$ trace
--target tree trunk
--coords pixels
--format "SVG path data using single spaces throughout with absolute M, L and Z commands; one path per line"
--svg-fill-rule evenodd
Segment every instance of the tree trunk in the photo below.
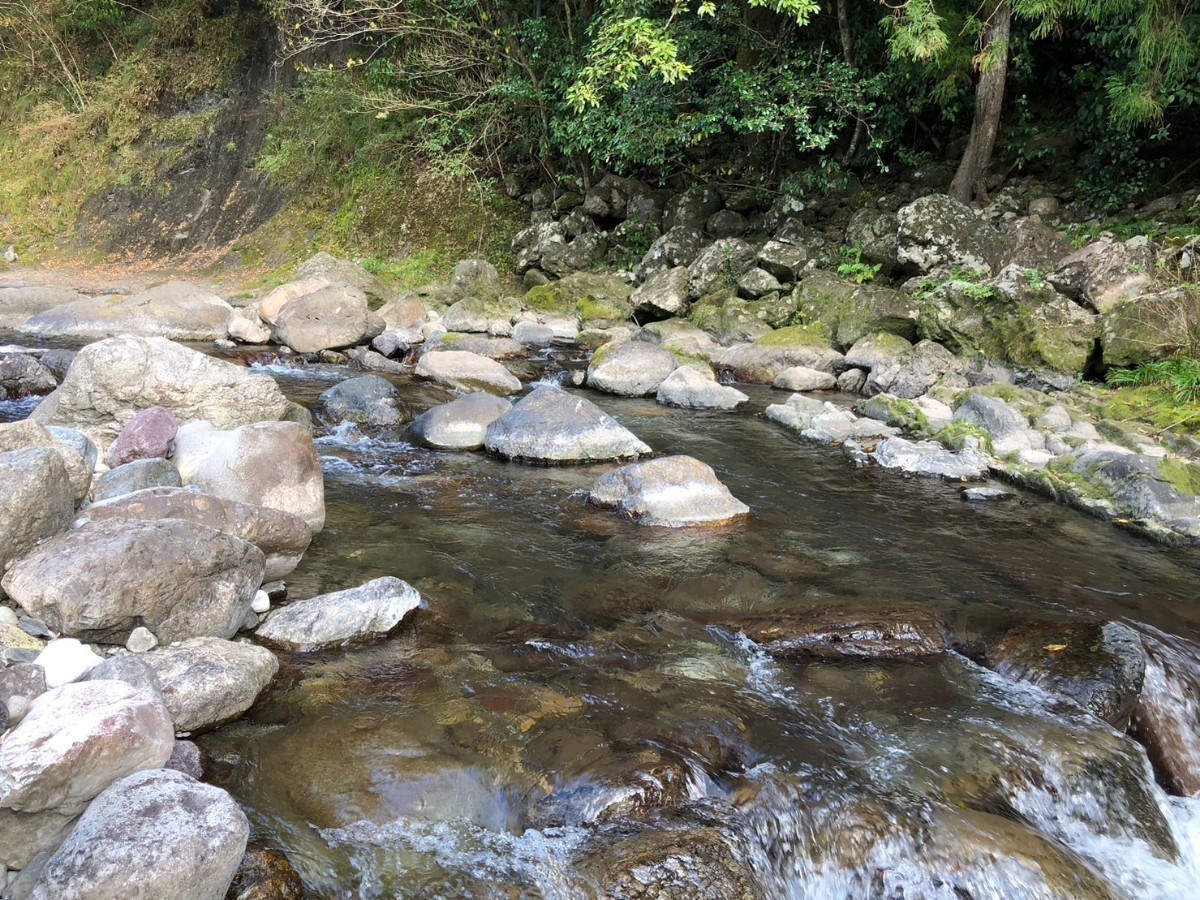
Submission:
M 854 41 L 848 13 L 848 0 L 837 0 L 836 9 L 841 43 L 844 61 L 848 67 L 854 68 L 855 64 Z M 850 142 L 841 159 L 842 164 L 849 163 L 856 153 L 866 132 L 866 121 L 860 117 L 856 117 L 855 128 Z
M 986 178 L 998 132 L 1005 91 L 1008 66 L 1008 44 L 1011 27 L 1011 6 L 1009 0 L 1000 0 L 985 28 L 980 55 L 980 73 L 976 86 L 976 99 L 973 121 L 966 150 L 953 180 L 950 191 L 951 196 L 965 203 L 987 201 Z

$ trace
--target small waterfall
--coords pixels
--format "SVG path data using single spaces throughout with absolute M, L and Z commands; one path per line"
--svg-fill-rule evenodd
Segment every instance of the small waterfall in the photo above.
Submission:
M 1200 646 L 1144 625 L 1135 625 L 1141 633 L 1148 660 L 1141 696 L 1134 710 L 1130 731 L 1145 746 L 1161 780 L 1172 792 L 1185 797 L 1196 797 L 1200 792 Z

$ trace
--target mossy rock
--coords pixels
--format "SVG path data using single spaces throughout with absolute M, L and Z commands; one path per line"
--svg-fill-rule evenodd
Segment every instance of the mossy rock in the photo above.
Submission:
M 763 301 L 751 302 L 737 297 L 731 290 L 715 292 L 700 299 L 693 307 L 689 315 L 689 321 L 722 342 L 741 342 L 755 340 L 773 328 L 765 319 L 775 310 Z
M 1161 478 L 1181 493 L 1193 496 L 1200 496 L 1200 463 L 1191 462 L 1180 459 L 1163 459 L 1160 463 L 1160 474 Z
M 854 406 L 854 411 L 860 415 L 912 432 L 927 432 L 929 428 L 929 420 L 925 413 L 912 401 L 888 394 L 880 394 L 868 399 L 859 401 Z
M 951 424 L 942 429 L 935 435 L 935 439 L 949 449 L 958 452 L 974 444 L 990 453 L 993 451 L 991 435 L 984 429 L 970 423 L 959 421 Z
M 899 290 L 880 285 L 857 285 L 828 271 L 816 270 L 804 279 L 793 292 L 793 303 L 805 322 L 822 325 L 828 330 L 834 343 L 843 349 L 849 347 L 868 334 L 875 332 L 895 334 L 915 343 L 920 303 Z
M 578 273 L 530 289 L 524 296 L 524 305 L 531 310 L 577 316 L 585 327 L 610 327 L 626 323 L 631 319 L 633 308 L 631 301 L 632 288 L 617 276 L 594 273 Z
M 799 347 L 829 346 L 831 342 L 828 329 L 820 324 L 807 324 L 805 325 L 795 325 L 775 330 L 755 341 L 756 346 L 765 348 L 780 349 L 787 349 Z

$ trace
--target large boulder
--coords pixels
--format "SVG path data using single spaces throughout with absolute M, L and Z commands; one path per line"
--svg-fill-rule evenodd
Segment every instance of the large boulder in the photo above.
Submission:
M 868 334 L 882 332 L 889 333 L 912 340 L 916 337 L 920 303 L 912 297 L 896 289 L 872 284 L 858 285 L 824 270 L 815 270 L 801 281 L 794 292 L 795 305 L 806 323 L 822 326 L 828 330 L 836 346 L 844 348 L 851 346 Z
M 419 593 L 407 583 L 394 577 L 383 577 L 354 588 L 291 603 L 270 613 L 256 631 L 258 637 L 269 644 L 290 650 L 304 652 L 342 645 L 360 639 L 387 635 L 410 613 L 420 606 L 421 600 Z
M 694 299 L 707 295 L 715 291 L 736 286 L 739 279 L 754 266 L 757 256 L 755 249 L 745 241 L 735 238 L 727 238 L 715 242 L 700 253 L 688 268 L 688 297 Z
M 458 390 L 470 391 L 481 390 L 500 395 L 513 394 L 521 389 L 520 380 L 499 363 L 479 354 L 462 350 L 438 350 L 423 354 L 415 369 L 416 375 Z
M 1105 240 L 1094 242 L 1063 258 L 1048 279 L 1056 288 L 1072 298 L 1086 303 L 1099 312 L 1104 312 L 1116 304 L 1133 300 L 1151 290 L 1155 273 L 1155 254 L 1153 248 L 1145 237 L 1136 237 L 1123 242 Z
M 384 321 L 370 311 L 366 294 L 359 289 L 342 284 L 330 284 L 290 299 L 268 320 L 276 341 L 302 353 L 306 353 L 351 346 L 369 341 L 384 331 Z
M 645 341 L 625 341 L 606 344 L 597 350 L 590 361 L 587 373 L 587 381 L 589 386 L 601 391 L 627 397 L 640 397 L 655 393 L 662 382 L 674 371 L 678 364 L 675 355 L 670 351 Z
M 935 194 L 920 198 L 898 211 L 897 260 L 918 272 L 928 272 L 938 269 L 958 267 L 989 275 L 1000 263 L 1004 248 L 1003 237 L 970 207 L 948 196 Z
M 95 522 L 50 539 L 10 567 L 0 584 L 27 612 L 44 620 L 55 630 L 84 639 L 124 643 L 134 627 L 145 625 L 164 643 L 200 635 L 231 637 L 239 630 L 263 577 L 266 562 L 262 551 L 247 542 L 195 523 L 176 520 L 156 522 L 117 519 Z
M 390 300 L 392 293 L 380 278 L 353 261 L 337 258 L 326 252 L 319 252 L 298 266 L 295 273 L 298 280 L 322 280 L 327 283 L 345 285 L 361 292 L 366 296 L 373 306 L 380 306 Z
M 1005 265 L 1016 265 L 1024 269 L 1033 269 L 1043 273 L 1049 273 L 1055 271 L 1063 259 L 1071 254 L 1071 246 L 1060 231 L 1044 223 L 1037 217 L 1019 219 L 1006 229 L 1007 246 L 1004 256 Z
M 632 299 L 635 311 L 643 316 L 661 319 L 679 314 L 684 310 L 688 302 L 688 287 L 689 269 L 684 266 L 679 266 L 651 275 L 634 293 Z
M 802 366 L 793 366 L 780 373 L 772 384 L 773 388 L 791 391 L 809 392 L 823 390 L 834 390 L 837 386 L 837 380 L 832 374 Z
M 771 384 L 786 369 L 796 366 L 803 366 L 831 373 L 844 357 L 831 348 L 821 332 L 805 326 L 790 326 L 770 332 L 753 343 L 731 347 L 718 358 L 717 365 L 732 374 L 738 381 Z
M 157 679 L 177 733 L 189 733 L 214 727 L 237 717 L 247 710 L 275 676 L 279 667 L 278 660 L 271 651 L 253 644 L 210 637 L 199 637 L 172 644 L 142 657 Z
M 921 337 L 939 342 L 964 355 L 980 355 L 988 359 L 1018 366 L 1075 375 L 1083 372 L 1094 350 L 1095 340 L 1101 333 L 1098 317 L 1074 303 L 1031 274 L 1015 267 L 1004 269 L 993 285 L 982 285 L 955 279 L 937 287 L 925 299 L 917 322 Z
M 0 453 L 0 573 L 11 562 L 36 546 L 39 541 L 56 535 L 68 527 L 74 511 L 74 492 L 60 455 L 52 449 L 27 449 Z
M 877 208 L 865 207 L 852 214 L 846 230 L 846 245 L 860 250 L 862 262 L 872 265 L 879 265 L 884 272 L 891 274 L 899 269 L 898 242 L 899 221 L 895 213 Z
M 588 499 L 595 507 L 616 509 L 639 524 L 672 528 L 724 524 L 748 515 L 749 507 L 732 496 L 728 488 L 719 481 L 711 467 L 691 457 L 679 455 L 659 458 L 627 465 L 601 476 L 592 487 Z
M 70 832 L 78 817 L 78 810 L 66 811 L 54 809 L 31 813 L 26 813 L 0 808 L 0 864 L 10 869 L 23 870 L 40 854 L 48 854 L 57 849 Z
M 171 411 L 158 405 L 137 412 L 122 429 L 106 454 L 107 466 L 114 468 L 136 460 L 166 458 L 178 431 L 178 422 Z
M 80 350 L 63 383 L 34 412 L 30 418 L 43 424 L 63 425 L 106 438 L 115 438 L 138 411 L 157 405 L 169 409 L 180 423 L 203 419 L 224 430 L 253 422 L 280 420 L 288 414 L 288 401 L 274 380 L 268 375 L 252 373 L 245 368 L 206 355 L 163 338 L 119 337 L 93 343 Z
M 12 423 L 0 423 L 0 453 L 18 450 L 49 449 L 57 453 L 64 464 L 76 503 L 83 501 L 87 496 L 91 482 L 93 470 L 96 461 L 94 444 L 91 448 L 92 454 L 90 461 L 66 443 L 68 429 L 49 428 L 28 419 Z M 90 446 L 90 441 L 75 432 L 72 436 L 78 435 Z
M 965 383 L 966 364 L 943 346 L 933 341 L 922 340 L 901 355 L 894 376 L 885 383 L 881 377 L 873 380 L 879 388 L 904 399 L 917 399 L 939 383 L 957 387 Z
M 226 339 L 229 335 L 228 327 L 234 311 L 232 306 L 203 288 L 184 281 L 172 281 L 131 296 L 87 297 L 33 316 L 19 326 L 20 331 L 44 337 L 59 336 L 101 338 L 116 335 L 133 335 L 195 341 Z
M 487 426 L 513 408 L 511 402 L 486 392 L 478 392 L 431 408 L 412 422 L 407 431 L 408 439 L 428 448 L 438 450 L 476 450 L 483 448 Z
M 1200 289 L 1175 288 L 1170 290 L 1112 303 L 1100 316 L 1103 362 L 1110 366 L 1130 366 L 1163 359 L 1182 351 L 1187 352 L 1195 348 L 1200 337 Z
M 448 331 L 467 333 L 485 333 L 502 336 L 512 335 L 512 320 L 521 310 L 520 302 L 511 298 L 499 298 L 492 296 L 470 296 L 456 302 L 443 315 L 442 324 Z
M 134 897 L 140 898 L 188 896 L 189 900 L 223 900 L 246 848 L 250 827 L 245 815 L 229 794 L 174 770 L 157 768 L 136 773 L 111 785 L 88 808 L 65 843 L 47 860 L 32 887 L 31 900 Z
M 30 396 L 39 396 L 47 394 L 54 390 L 58 383 L 52 371 L 28 353 L 2 352 L 0 356 L 0 394 L 10 400 Z
M 802 438 L 823 444 L 842 443 L 849 440 L 859 440 L 895 436 L 898 432 L 896 428 L 868 417 L 858 418 L 850 411 L 826 402 L 795 393 L 784 404 L 771 404 L 765 411 L 766 417 L 800 434 Z
M 567 276 L 559 280 L 530 289 L 524 296 L 523 303 L 529 309 L 537 313 L 574 317 L 586 328 L 605 328 L 618 327 L 628 323 L 634 309 L 631 301 L 632 289 L 621 277 L 611 274 L 582 272 Z
M 82 521 L 102 521 L 110 519 L 133 519 L 150 521 L 177 520 L 196 523 L 254 544 L 266 555 L 264 579 L 275 580 L 293 571 L 311 542 L 312 533 L 307 523 L 299 516 L 280 510 L 212 496 L 193 489 L 165 487 L 138 491 L 110 500 L 90 505 L 82 514 Z
M 320 394 L 320 399 L 327 413 L 336 421 L 347 421 L 362 425 L 385 426 L 399 425 L 410 419 L 411 415 L 400 397 L 400 392 L 393 383 L 378 375 L 368 375 L 343 381 Z
M 973 392 L 955 410 L 954 421 L 964 423 L 986 431 L 990 437 L 993 449 L 1000 456 L 1031 448 L 1030 425 L 1025 415 L 1002 399 Z
M 868 376 L 862 392 L 870 395 L 886 391 L 899 373 L 900 361 L 912 348 L 912 344 L 904 338 L 888 333 L 876 333 L 865 336 L 858 341 L 846 352 L 845 365 L 868 371 Z
M 488 427 L 485 442 L 486 449 L 507 458 L 532 463 L 557 464 L 631 459 L 651 452 L 651 448 L 584 397 L 571 395 L 558 388 L 547 386 L 536 389 Z
M 424 338 L 422 329 L 431 316 L 430 311 L 416 294 L 409 293 L 402 295 L 378 310 L 378 316 L 384 321 L 384 331 L 376 341 L 386 337 L 395 346 L 420 343 Z
M 311 432 L 296 422 L 261 422 L 239 428 L 225 435 L 195 470 L 188 482 L 215 496 L 255 506 L 262 506 L 297 515 L 308 524 L 314 534 L 324 527 L 325 515 L 323 473 Z
M 664 211 L 663 224 L 665 228 L 670 229 L 677 227 L 701 228 L 708 219 L 722 208 L 722 200 L 719 192 L 710 185 L 696 184 L 681 193 L 669 198 Z
M 653 242 L 635 269 L 634 274 L 639 281 L 644 281 L 655 275 L 676 267 L 689 266 L 698 256 L 705 243 L 703 235 L 697 226 L 680 225 L 671 227 Z
M 711 373 L 685 364 L 676 369 L 659 385 L 656 396 L 657 401 L 664 405 L 688 409 L 732 409 L 749 399 L 747 395 L 731 387 L 719 384 Z
M 144 769 L 162 766 L 170 756 L 175 740 L 169 713 L 161 698 L 117 681 L 88 681 L 55 688 L 35 699 L 21 723 L 0 742 L 0 807 L 26 813 L 56 809 L 75 812 L 118 779 Z
M 73 289 L 55 286 L 25 285 L 23 286 L 0 286 L 0 327 L 14 329 L 31 316 L 49 309 L 65 306 L 88 298 Z

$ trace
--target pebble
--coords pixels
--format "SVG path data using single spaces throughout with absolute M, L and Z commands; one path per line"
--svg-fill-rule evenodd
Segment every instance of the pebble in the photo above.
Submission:
M 257 591 L 251 605 L 251 610 L 255 613 L 261 614 L 265 613 L 269 610 L 271 605 L 270 600 L 270 596 L 267 591 L 261 589 Z
M 140 625 L 132 631 L 126 643 L 126 648 L 133 653 L 142 653 L 153 649 L 158 646 L 159 642 L 156 636 L 148 629 Z
M 18 617 L 14 610 L 5 606 L 0 606 L 0 623 L 6 624 L 14 626 L 18 626 Z
M 45 669 L 47 689 L 53 689 L 75 681 L 104 660 L 91 649 L 75 638 L 60 638 L 49 642 L 37 656 L 34 661 Z

